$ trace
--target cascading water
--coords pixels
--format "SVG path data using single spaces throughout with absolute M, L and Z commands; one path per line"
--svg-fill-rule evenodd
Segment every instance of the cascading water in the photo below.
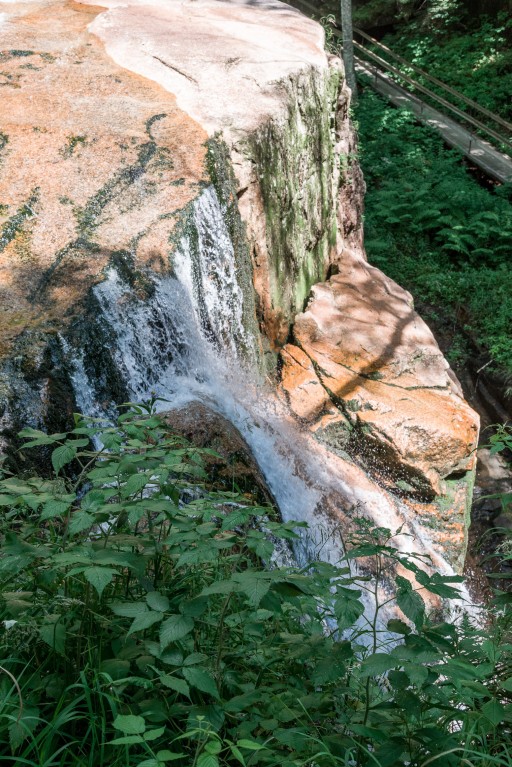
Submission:
M 143 300 L 137 297 L 115 268 L 109 269 L 103 282 L 94 289 L 103 317 L 116 339 L 112 355 L 132 401 L 143 400 L 153 394 L 167 401 L 161 404 L 162 409 L 179 408 L 191 401 L 200 401 L 230 420 L 245 438 L 276 501 L 283 519 L 309 522 L 309 531 L 295 554 L 302 563 L 314 556 L 336 564 L 342 555 L 340 521 L 359 514 L 369 517 L 378 525 L 397 530 L 402 525 L 412 538 L 396 542 L 399 548 L 429 553 L 437 570 L 444 574 L 453 574 L 452 568 L 435 551 L 423 529 L 418 527 L 409 509 L 383 491 L 356 466 L 330 453 L 309 434 L 300 430 L 271 392 L 260 382 L 255 363 L 257 343 L 244 326 L 244 295 L 237 277 L 236 258 L 224 219 L 224 211 L 213 188 L 207 188 L 194 204 L 191 232 L 184 236 L 172 255 L 172 275 L 153 275 L 151 295 Z M 94 381 L 87 374 L 82 357 L 76 357 L 72 378 L 78 406 L 88 414 L 99 414 Z

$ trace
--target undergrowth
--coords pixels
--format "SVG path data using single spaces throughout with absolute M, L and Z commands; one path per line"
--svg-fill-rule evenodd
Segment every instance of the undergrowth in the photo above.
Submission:
M 419 125 L 409 111 L 396 109 L 365 88 L 361 94 L 356 113 L 359 127 L 362 166 L 367 186 L 365 205 L 365 243 L 370 260 L 414 294 L 415 298 L 434 306 L 489 351 L 494 362 L 510 373 L 512 369 L 512 274 L 509 261 L 512 248 L 512 185 L 502 185 L 493 192 L 481 187 L 464 166 L 460 154 L 445 147 L 441 139 L 429 128 Z
M 431 0 L 422 5 L 422 10 L 416 17 L 398 25 L 395 33 L 384 38 L 383 43 L 412 63 L 454 88 L 469 98 L 507 120 L 512 121 L 512 103 L 510 96 L 512 89 L 512 16 L 503 10 L 495 19 L 485 16 L 471 16 L 459 0 Z M 426 85 L 434 91 L 438 88 L 429 81 L 424 81 Z M 404 73 L 410 74 L 421 81 L 421 77 L 403 68 Z M 464 103 L 460 102 L 456 106 L 470 112 Z M 445 95 L 441 89 L 438 95 Z
M 22 476 L 4 475 L 0 481 L 1 527 L 0 577 L 1 581 L 0 763 L 35 767 L 216 767 L 220 765 L 317 767 L 342 766 L 511 765 L 512 665 L 509 612 L 505 595 L 478 629 L 463 615 L 450 622 L 429 616 L 423 596 L 454 599 L 460 578 L 430 574 L 427 558 L 400 553 L 395 546 L 397 534 L 362 521 L 336 563 L 313 561 L 303 568 L 282 565 L 274 546 L 297 542 L 300 524 L 276 522 L 272 509 L 255 505 L 248 496 L 213 487 L 207 471 L 213 452 L 195 448 L 170 431 L 151 403 L 130 407 L 112 427 L 79 416 L 71 433 L 49 435 L 25 428 L 25 451 L 33 450 L 54 469 L 43 477 L 28 468 Z M 385 627 L 384 614 L 395 605 L 397 609 Z M 377 580 L 367 575 L 370 561 Z

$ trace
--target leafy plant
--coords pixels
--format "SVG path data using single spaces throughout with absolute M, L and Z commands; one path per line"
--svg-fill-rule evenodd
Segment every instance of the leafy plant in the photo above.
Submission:
M 466 14 L 457 0 L 431 0 L 424 15 L 399 26 L 395 34 L 387 36 L 382 42 L 409 61 L 481 105 L 506 119 L 512 118 L 512 112 L 510 100 L 512 61 L 512 20 L 509 13 L 502 12 L 492 19 L 486 16 L 472 18 Z M 458 102 L 457 106 L 465 111 L 471 112 L 464 102 Z M 435 91 L 437 87 L 430 82 L 423 83 Z M 443 91 L 439 91 L 439 95 L 444 95 Z
M 428 615 L 424 594 L 446 600 L 457 597 L 458 578 L 432 573 L 426 558 L 401 553 L 395 546 L 396 534 L 362 520 L 337 563 L 313 561 L 304 568 L 280 566 L 273 541 L 295 542 L 300 525 L 278 522 L 272 509 L 256 505 L 248 497 L 213 486 L 207 471 L 212 451 L 197 449 L 172 432 L 150 404 L 130 407 L 113 426 L 79 416 L 71 433 L 48 435 L 33 429 L 24 429 L 25 447 L 46 455 L 54 470 L 49 477 L 5 475 L 0 482 L 2 548 L 0 555 L 1 603 L 0 760 L 7 764 L 52 767 L 165 767 L 168 763 L 185 767 L 252 766 L 408 765 L 511 764 L 509 723 L 512 712 L 512 670 L 505 617 L 480 629 L 464 617 L 452 623 Z
M 455 340 L 455 346 L 460 349 L 465 343 L 464 334 L 468 327 L 479 345 L 486 347 L 496 364 L 512 372 L 512 339 L 510 333 L 512 318 L 512 280 L 508 261 L 512 243 L 512 207 L 505 193 L 495 194 L 480 186 L 465 168 L 458 153 L 445 147 L 442 141 L 432 130 L 417 124 L 410 112 L 395 109 L 368 90 L 363 90 L 357 109 L 361 148 L 361 162 L 367 185 L 365 222 L 366 246 L 369 258 L 386 273 L 412 292 L 416 298 L 440 312 L 463 331 Z

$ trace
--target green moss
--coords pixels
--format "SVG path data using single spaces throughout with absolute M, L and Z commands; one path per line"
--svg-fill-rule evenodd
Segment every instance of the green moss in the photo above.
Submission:
M 4 223 L 0 231 L 0 253 L 4 250 L 15 237 L 22 231 L 24 223 L 35 215 L 33 208 L 37 204 L 39 197 L 39 189 L 35 188 L 28 199 L 18 210 L 15 214 Z
M 353 427 L 347 419 L 346 421 L 332 423 L 321 429 L 317 430 L 314 434 L 315 438 L 321 443 L 327 446 L 329 450 L 336 454 L 345 460 L 351 461 L 348 451 L 353 434 Z
M 340 72 L 332 68 L 323 76 L 312 70 L 303 73 L 297 80 L 282 86 L 287 92 L 288 114 L 286 120 L 271 120 L 260 129 L 250 147 L 250 152 L 256 162 L 264 204 L 267 224 L 267 240 L 270 259 L 271 296 L 273 307 L 281 309 L 290 321 L 297 312 L 302 310 L 312 285 L 326 278 L 329 262 L 330 247 L 335 243 L 337 230 L 336 223 L 337 169 L 333 123 L 340 83 Z
M 76 148 L 81 145 L 85 145 L 87 141 L 86 136 L 82 135 L 73 135 L 68 137 L 67 142 L 65 146 L 61 151 L 61 153 L 64 157 L 68 157 L 72 156 Z

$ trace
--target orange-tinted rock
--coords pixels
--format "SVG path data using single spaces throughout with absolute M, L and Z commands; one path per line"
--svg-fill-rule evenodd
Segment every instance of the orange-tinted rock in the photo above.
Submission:
M 410 295 L 357 255 L 346 250 L 340 261 L 340 272 L 327 282 L 314 287 L 306 311 L 297 316 L 294 328 L 294 345 L 286 346 L 283 355 L 282 387 L 294 412 L 301 418 L 316 424 L 321 413 L 334 402 L 353 425 L 361 443 L 367 446 L 369 460 L 389 465 L 397 473 L 417 480 L 430 491 L 437 494 L 441 492 L 440 480 L 454 473 L 463 473 L 473 468 L 478 429 L 478 417 L 461 397 L 459 388 L 428 327 L 413 309 Z
M 0 353 L 7 353 L 14 338 L 25 330 L 62 328 L 92 284 L 102 279 L 102 270 L 112 255 L 120 250 L 140 264 L 150 261 L 168 262 L 169 238 L 181 209 L 197 196 L 205 177 L 206 133 L 190 116 L 178 108 L 175 97 L 160 86 L 116 65 L 105 51 L 102 43 L 86 29 L 103 8 L 47 0 L 39 3 L 9 4 L 0 32 L 2 83 L 1 91 L 0 212 Z

